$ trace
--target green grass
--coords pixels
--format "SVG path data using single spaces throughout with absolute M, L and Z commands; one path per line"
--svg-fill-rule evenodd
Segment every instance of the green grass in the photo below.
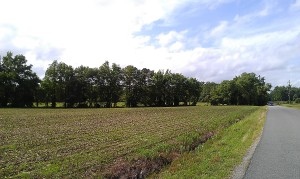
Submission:
M 260 135 L 265 121 L 266 107 L 261 107 L 259 110 L 245 118 L 245 119 L 225 129 L 203 145 L 198 147 L 194 152 L 190 152 L 185 154 L 173 162 L 169 167 L 159 174 L 151 177 L 155 178 L 202 178 L 200 179 L 209 178 L 229 178 L 232 174 L 233 169 L 239 164 L 240 164 L 244 156 L 249 148 L 256 138 Z
M 64 102 L 56 102 L 56 108 L 64 108 Z M 38 104 L 38 108 L 45 108 L 47 107 L 46 103 L 43 102 L 39 102 Z M 125 102 L 118 102 L 116 105 L 116 107 L 126 107 Z M 106 104 L 103 102 L 98 104 L 101 106 L 103 106 Z M 33 104 L 33 107 L 37 107 L 37 105 L 35 101 Z M 51 108 L 51 102 L 48 103 L 48 108 Z M 91 105 L 94 106 L 94 104 Z
M 163 152 L 169 152 L 173 150 L 184 152 L 188 150 L 189 145 L 196 139 L 205 134 L 211 131 L 220 131 L 234 123 L 237 119 L 241 119 L 259 109 L 259 107 L 241 106 L 197 106 L 191 107 L 151 108 L 146 108 L 90 109 L 0 109 L 0 178 L 9 177 L 16 178 L 20 177 L 49 178 L 58 178 L 67 177 L 72 178 L 98 176 L 103 175 L 104 169 L 116 159 L 121 158 L 125 158 L 129 160 L 141 157 L 154 157 Z
M 300 104 L 281 104 L 281 106 L 289 107 L 297 109 L 300 109 Z

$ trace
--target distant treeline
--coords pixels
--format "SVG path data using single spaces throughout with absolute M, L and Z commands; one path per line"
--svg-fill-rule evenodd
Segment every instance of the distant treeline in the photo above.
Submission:
M 300 88 L 293 87 L 289 85 L 287 86 L 277 86 L 273 89 L 271 93 L 271 97 L 273 101 L 293 101 L 297 103 L 300 103 Z
M 270 84 L 265 83 L 265 79 L 253 73 L 244 73 L 236 77 L 232 80 L 227 80 L 218 84 L 211 82 L 201 82 L 194 78 L 189 78 L 177 73 L 172 73 L 168 70 L 164 71 L 161 70 L 156 72 L 147 68 L 139 69 L 131 65 L 122 68 L 114 62 L 111 66 L 107 61 L 98 68 L 93 68 L 82 66 L 75 68 L 62 62 L 54 61 L 49 66 L 45 73 L 45 77 L 41 80 L 32 70 L 32 65 L 28 65 L 25 56 L 21 55 L 14 56 L 11 52 L 7 52 L 0 62 L 0 107 L 33 107 L 34 101 L 38 107 L 38 103 L 46 103 L 46 107 L 56 107 L 57 102 L 63 102 L 64 107 L 116 107 L 117 102 L 125 102 L 127 107 L 148 106 L 166 106 L 195 105 L 199 101 L 210 103 L 213 105 L 225 104 L 230 105 L 265 105 L 269 99 Z

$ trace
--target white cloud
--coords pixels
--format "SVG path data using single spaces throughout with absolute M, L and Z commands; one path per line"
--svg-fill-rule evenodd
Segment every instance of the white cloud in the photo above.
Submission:
M 237 0 L 213 0 L 215 1 L 209 0 L 202 0 L 201 3 L 202 4 L 208 8 L 211 9 L 211 10 L 216 8 L 220 6 L 221 5 L 226 4 Z
M 270 46 L 279 45 L 293 40 L 299 35 L 300 31 L 300 26 L 289 30 L 284 30 L 280 31 L 270 32 L 254 35 L 240 38 L 236 39 L 226 38 L 227 37 L 222 38 L 222 41 L 221 46 L 225 48 L 238 48 L 247 46 L 248 47 L 257 47 L 259 50 L 261 46 Z
M 259 9 L 253 11 L 249 13 L 245 13 L 241 11 L 242 15 L 236 14 L 233 19 L 228 19 L 220 21 L 218 25 L 211 28 L 206 31 L 206 37 L 205 35 L 206 40 L 214 41 L 214 45 L 219 45 L 220 41 L 225 36 L 232 37 L 251 36 L 254 34 L 259 34 L 263 33 L 268 32 L 276 27 L 283 26 L 283 22 L 277 23 L 270 22 L 266 25 L 260 24 L 258 27 L 256 23 L 262 23 L 260 22 L 272 15 L 272 13 L 277 13 L 277 9 L 275 7 L 276 3 L 272 3 L 268 1 L 262 1 Z M 290 26 L 291 22 L 285 22 Z
M 237 14 L 234 19 L 234 23 L 237 25 L 242 25 L 255 21 L 259 18 L 263 18 L 270 15 L 270 14 L 275 12 L 276 11 L 275 7 L 274 7 L 276 3 L 272 1 L 270 2 L 264 1 L 263 0 L 264 4 L 263 8 L 255 11 L 254 12 L 243 15 L 241 15 Z
M 173 52 L 177 52 L 183 49 L 184 47 L 183 43 L 176 41 L 178 42 L 173 43 L 170 47 L 170 51 Z
M 181 41 L 185 39 L 185 37 L 184 36 L 187 31 L 178 32 L 174 31 L 171 31 L 166 34 L 162 33 L 157 36 L 156 39 L 157 39 L 160 46 L 165 47 L 177 41 Z
M 218 26 L 217 26 L 210 31 L 209 36 L 215 38 L 219 36 L 219 35 L 223 35 L 223 33 L 227 30 L 228 26 L 228 22 L 226 21 L 221 21 Z
M 186 1 L 179 0 L 170 1 L 150 0 L 144 0 L 138 1 L 130 0 L 126 1 L 106 0 L 89 0 L 85 1 L 73 0 L 66 0 L 62 1 L 56 0 L 47 1 L 31 0 L 26 1 L 18 0 L 12 0 L 8 1 L 1 1 L 0 6 L 4 8 L 0 12 L 0 44 L 6 44 L 10 43 L 12 49 L 6 49 L 29 54 L 40 53 L 35 50 L 40 50 L 40 46 L 54 47 L 61 50 L 60 59 L 74 66 L 82 65 L 99 66 L 106 60 L 114 61 L 118 63 L 125 64 L 122 60 L 127 60 L 126 64 L 134 62 L 135 58 L 136 50 L 143 47 L 150 37 L 137 37 L 133 35 L 136 32 L 140 31 L 143 26 L 152 23 L 157 20 L 166 18 L 172 11 Z M 38 57 L 34 55 L 29 55 L 28 60 L 35 65 L 42 65 L 36 62 Z M 4 23 L 16 29 L 15 31 L 11 29 L 1 27 Z M 44 57 L 48 57 L 47 53 Z
M 194 67 L 197 71 L 189 70 L 185 71 L 185 73 L 210 81 L 219 81 L 232 78 L 236 75 L 238 75 L 243 72 L 254 72 L 263 75 L 268 75 L 274 85 L 278 84 L 279 78 L 288 73 L 295 72 L 291 67 L 296 68 L 300 68 L 299 64 L 292 64 L 294 63 L 293 59 L 300 57 L 300 45 L 298 42 L 300 39 L 300 28 L 291 29 L 291 30 L 272 32 L 274 33 L 265 33 L 252 36 L 235 38 L 224 37 L 220 46 L 212 48 L 198 48 L 193 51 L 193 59 L 186 63 L 187 67 L 181 69 L 189 69 L 188 66 Z M 296 73 L 294 78 L 300 77 L 300 75 Z M 271 72 L 276 73 L 275 74 L 269 73 Z M 274 75 L 278 78 L 274 78 Z
M 0 6 L 3 7 L 0 12 L 0 49 L 2 54 L 9 50 L 26 55 L 27 59 L 37 68 L 46 69 L 53 60 L 61 60 L 73 66 L 86 65 L 93 67 L 98 67 L 106 60 L 117 63 L 122 66 L 133 65 L 139 68 L 147 67 L 154 70 L 163 69 L 170 69 L 174 72 L 179 72 L 206 81 L 220 81 L 224 79 L 229 79 L 243 72 L 255 72 L 269 75 L 275 81 L 270 72 L 282 69 L 287 70 L 288 66 L 292 69 L 299 69 L 299 64 L 291 64 L 291 60 L 300 56 L 300 28 L 297 17 L 284 21 L 284 26 L 277 22 L 276 30 L 272 25 L 268 24 L 261 27 L 254 27 L 250 26 L 258 19 L 269 16 L 274 10 L 271 5 L 266 3 L 263 8 L 250 14 L 238 15 L 233 19 L 222 19 L 217 26 L 206 31 L 210 38 L 211 46 L 187 48 L 191 42 L 198 42 L 198 37 L 188 37 L 190 31 L 186 30 L 171 29 L 156 36 L 151 35 L 136 35 L 147 25 L 151 26 L 155 21 L 169 19 L 173 12 L 188 1 L 212 10 L 226 3 L 233 2 L 233 0 L 219 0 L 215 1 L 207 0 L 194 1 L 190 0 L 128 0 L 124 1 L 116 0 L 88 0 L 84 1 L 76 0 L 43 0 L 11 0 L 7 1 L 0 1 Z M 291 7 L 298 8 L 300 0 L 298 0 Z

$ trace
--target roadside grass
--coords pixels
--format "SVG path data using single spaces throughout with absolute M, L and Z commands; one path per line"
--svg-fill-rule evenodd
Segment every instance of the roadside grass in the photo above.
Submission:
M 242 119 L 261 108 L 252 106 L 196 106 L 194 107 L 144 108 L 87 109 L 52 109 L 44 108 L 22 109 L 0 109 L 0 178 L 67 178 L 84 178 L 88 177 L 103 176 L 105 168 L 121 158 L 131 161 L 142 157 L 147 158 L 153 158 L 157 156 L 161 153 L 167 153 L 173 151 L 177 151 L 184 152 L 188 151 L 191 143 L 198 138 L 210 132 L 217 132 L 222 130 L 235 123 L 237 119 Z
M 151 178 L 202 178 L 200 179 L 209 178 L 230 178 L 235 167 L 241 163 L 248 149 L 261 133 L 263 128 L 266 116 L 266 107 L 261 107 L 260 109 L 239 122 L 225 129 L 206 142 L 206 143 L 200 146 L 194 151 L 183 155 L 179 158 L 175 160 L 172 164 L 163 171 L 161 173 L 151 176 Z
M 300 109 L 300 104 L 294 104 L 296 103 L 292 104 L 281 104 L 281 106 L 290 107 L 296 109 Z

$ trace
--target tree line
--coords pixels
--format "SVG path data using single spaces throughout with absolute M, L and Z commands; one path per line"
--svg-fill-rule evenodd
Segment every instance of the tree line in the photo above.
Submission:
M 8 52 L 7 55 L 0 59 L 0 107 L 5 107 L 9 106 L 14 107 L 31 107 L 34 100 L 35 94 L 39 86 L 40 80 L 36 73 L 32 72 L 32 65 L 26 65 L 27 61 L 24 55 L 19 55 L 13 56 L 12 52 Z
M 10 51 L 4 57 L 0 58 L 0 107 L 33 107 L 34 102 L 38 106 L 41 102 L 45 103 L 46 107 L 57 107 L 57 102 L 62 102 L 64 107 L 116 107 L 118 102 L 124 102 L 127 107 L 148 106 L 165 106 L 196 105 L 197 102 L 201 101 L 209 103 L 213 105 L 225 104 L 230 105 L 265 105 L 269 98 L 270 84 L 266 83 L 264 78 L 252 73 L 244 73 L 236 77 L 232 80 L 225 80 L 219 84 L 212 82 L 201 82 L 194 78 L 190 78 L 178 73 L 173 73 L 169 70 L 160 70 L 156 72 L 147 68 L 139 69 L 131 65 L 122 68 L 115 63 L 111 64 L 107 61 L 97 68 L 92 68 L 84 66 L 80 66 L 75 68 L 63 62 L 53 61 L 46 70 L 44 78 L 40 79 L 32 70 L 32 65 L 28 65 L 25 56 L 21 55 L 14 56 Z
M 300 103 L 300 88 L 294 87 L 290 86 L 292 85 L 288 85 L 286 86 L 277 86 L 272 90 L 271 94 L 270 94 L 273 101 L 293 101 L 297 103 Z
M 268 102 L 269 98 L 269 92 L 271 89 L 271 84 L 265 82 L 265 77 L 258 76 L 254 73 L 243 73 L 239 76 L 238 76 L 231 80 L 224 80 L 219 84 L 215 86 L 214 90 L 210 93 L 211 97 L 210 101 L 212 105 L 224 104 L 235 105 L 257 105 L 259 106 L 264 105 Z
M 45 76 L 41 83 L 39 100 L 44 101 L 47 103 L 50 102 L 52 107 L 55 107 L 57 101 L 64 102 L 64 107 L 72 107 L 75 105 L 82 107 L 86 106 L 91 107 L 98 106 L 103 103 L 103 107 L 116 107 L 117 102 L 124 101 L 127 107 L 137 107 L 139 103 L 148 106 L 178 106 L 181 101 L 186 105 L 195 105 L 198 100 L 200 92 L 200 83 L 194 78 L 189 78 L 177 73 L 172 73 L 168 70 L 155 72 L 147 68 L 139 69 L 131 65 L 122 68 L 114 63 L 111 65 L 107 61 L 98 68 L 91 68 L 83 66 L 80 66 L 74 69 L 71 66 L 61 62 L 54 61 L 46 71 Z

